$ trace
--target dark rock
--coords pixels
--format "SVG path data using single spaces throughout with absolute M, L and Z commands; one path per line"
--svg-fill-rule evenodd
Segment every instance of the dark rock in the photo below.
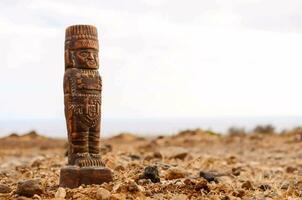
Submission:
M 144 169 L 144 173 L 140 176 L 140 179 L 149 179 L 154 183 L 160 182 L 159 172 L 157 166 L 148 166 Z
M 216 175 L 214 173 L 208 172 L 200 171 L 199 176 L 207 180 L 208 182 L 212 182 L 213 181 L 217 183 L 218 181 Z
M 271 186 L 267 184 L 262 184 L 258 187 L 263 191 L 270 190 L 271 188 Z
M 9 193 L 13 190 L 11 188 L 6 185 L 2 184 L 0 184 L 0 193 Z
M 43 193 L 43 189 L 42 187 L 39 179 L 33 179 L 31 180 L 27 180 L 19 182 L 18 183 L 16 193 L 17 194 L 21 196 L 31 197 L 35 195 L 36 194 L 41 194 Z

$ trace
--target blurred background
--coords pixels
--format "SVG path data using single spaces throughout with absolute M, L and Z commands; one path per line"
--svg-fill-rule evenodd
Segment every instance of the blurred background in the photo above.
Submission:
M 113 1 L 93 0 L 1 0 L 0 5 L 0 93 L 0 137 L 15 132 L 21 133 L 34 129 L 43 134 L 54 137 L 66 137 L 63 99 L 64 47 L 65 28 L 70 25 L 79 24 L 92 24 L 98 28 L 100 47 L 100 72 L 103 78 L 103 94 L 102 117 L 103 135 L 108 136 L 124 131 L 150 135 L 155 134 L 170 134 L 186 128 L 200 128 L 223 132 L 232 126 L 251 128 L 258 124 L 272 124 L 280 130 L 302 124 L 302 94 L 300 90 L 302 83 L 301 75 L 302 71 L 302 4 L 300 0 L 283 1 L 279 0 L 192 0 L 188 1 L 174 0 L 117 0 Z

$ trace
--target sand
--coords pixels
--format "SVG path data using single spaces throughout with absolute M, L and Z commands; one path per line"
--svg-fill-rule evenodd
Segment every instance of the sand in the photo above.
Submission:
M 67 141 L 62 139 L 53 139 L 45 137 L 33 132 L 21 136 L 14 134 L 0 139 L 0 199 L 111 199 L 171 199 L 175 200 L 196 199 L 215 199 L 219 200 L 238 199 L 302 199 L 302 148 L 301 131 L 297 130 L 285 132 L 281 134 L 269 133 L 241 133 L 222 135 L 197 129 L 184 131 L 172 136 L 159 136 L 155 138 L 138 137 L 134 134 L 124 133 L 108 139 L 103 139 L 101 148 L 103 160 L 107 167 L 114 171 L 114 182 L 98 185 L 83 186 L 73 189 L 64 189 L 58 187 L 60 168 L 67 163 L 66 153 Z M 33 180 L 35 184 L 30 184 L 33 193 L 23 197 L 21 189 L 22 181 Z M 158 180 L 152 178 L 152 173 L 158 169 Z M 149 169 L 148 174 L 144 174 L 145 168 Z

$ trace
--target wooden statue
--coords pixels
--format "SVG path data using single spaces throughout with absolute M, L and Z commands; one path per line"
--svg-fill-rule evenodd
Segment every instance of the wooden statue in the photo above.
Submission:
M 65 38 L 65 63 L 64 86 L 64 97 L 65 113 L 68 135 L 68 166 L 61 169 L 60 186 L 65 187 L 76 187 L 82 184 L 99 184 L 103 182 L 107 182 L 112 180 L 112 172 L 107 168 L 105 168 L 100 156 L 100 131 L 101 109 L 101 102 L 102 80 L 98 72 L 99 64 L 98 52 L 99 50 L 97 30 L 94 26 L 86 25 L 75 25 L 67 28 Z

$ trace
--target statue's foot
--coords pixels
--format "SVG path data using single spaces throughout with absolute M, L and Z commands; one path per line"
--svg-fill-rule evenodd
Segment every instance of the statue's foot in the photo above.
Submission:
M 97 159 L 87 158 L 89 159 L 81 159 L 76 161 L 78 162 L 76 162 L 79 167 L 91 167 L 104 166 L 104 164 L 101 160 Z
M 87 156 L 78 158 L 75 163 L 80 167 L 91 167 L 104 166 L 104 163 L 102 162 L 99 154 L 90 154 L 90 157 L 88 154 Z
M 93 160 L 97 167 L 98 166 L 105 166 L 101 159 L 101 158 L 100 154 L 90 154 L 91 159 Z

